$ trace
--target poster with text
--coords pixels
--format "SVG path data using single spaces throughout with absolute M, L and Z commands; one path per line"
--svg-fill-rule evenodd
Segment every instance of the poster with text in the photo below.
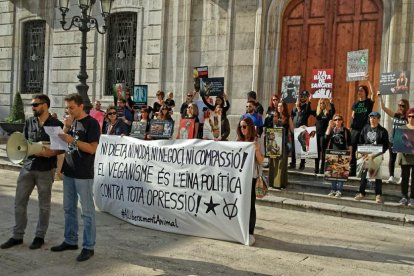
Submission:
M 208 66 L 202 66 L 198 67 L 194 67 L 193 72 L 194 88 L 196 91 L 200 91 L 200 80 L 204 78 L 208 78 Z
M 131 131 L 129 136 L 140 139 L 145 139 L 147 123 L 145 122 L 133 121 L 131 127 Z
M 152 141 L 140 140 L 125 136 L 122 140 L 115 136 L 102 135 L 96 153 L 94 172 L 94 194 L 96 205 L 99 209 L 132 224 L 161 231 L 239 242 L 247 246 L 249 235 L 249 221 L 254 160 L 254 143 L 246 142 L 220 142 L 208 140 L 156 140 Z
M 281 97 L 283 102 L 290 103 L 295 103 L 299 93 L 301 76 L 297 75 L 298 76 L 285 76 L 282 78 L 281 93 Z
M 381 74 L 380 85 L 380 90 L 381 94 L 385 95 L 402 94 L 408 94 L 409 92 L 409 87 L 410 71 L 406 70 L 401 70 L 403 71 L 390 72 Z
M 312 98 L 331 98 L 332 96 L 333 80 L 333 69 L 313 69 L 313 76 L 311 84 L 311 88 Z
M 209 112 L 209 114 L 208 118 L 205 118 L 203 128 L 203 139 L 213 140 L 221 137 L 221 116 L 216 113 L 212 112 Z
M 318 157 L 316 127 L 314 126 L 312 127 L 300 127 L 294 129 L 294 138 L 296 158 L 299 159 L 304 159 L 309 158 L 313 159 Z
M 181 120 L 180 118 L 180 123 L 177 136 L 177 139 L 192 139 L 194 138 L 195 120 L 195 119 L 182 118 Z
M 174 121 L 172 120 L 164 120 L 152 119 L 150 123 L 150 131 L 149 135 L 153 138 L 157 138 L 168 139 L 172 137 L 174 129 Z
M 203 96 L 223 96 L 224 92 L 224 77 L 217 77 L 213 78 L 206 78 L 200 79 L 200 95 Z
M 133 92 L 134 109 L 140 109 L 144 106 L 147 106 L 148 104 L 148 85 L 134 85 Z
M 410 129 L 406 129 L 398 128 L 395 131 L 394 139 L 393 148 L 392 147 L 393 152 L 399 152 L 407 154 L 414 154 L 414 130 Z
M 365 80 L 368 72 L 368 49 L 363 50 L 347 52 L 347 81 L 352 82 L 350 81 L 354 81 Z
M 275 158 L 280 157 L 283 153 L 284 144 L 283 137 L 283 133 L 284 129 L 280 127 L 276 128 L 266 128 L 265 143 L 265 157 L 271 158 Z
M 349 175 L 350 157 L 350 152 L 346 150 L 336 150 L 326 149 L 325 171 L 324 175 L 326 180 L 335 181 L 347 181 Z

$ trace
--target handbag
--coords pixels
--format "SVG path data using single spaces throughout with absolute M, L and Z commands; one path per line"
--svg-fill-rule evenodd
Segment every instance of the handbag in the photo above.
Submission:
M 256 198 L 262 198 L 267 194 L 268 190 L 268 185 L 266 176 L 263 175 L 263 173 L 260 173 L 256 180 L 255 187 L 256 194 Z M 259 166 L 257 166 L 257 170 L 259 173 Z

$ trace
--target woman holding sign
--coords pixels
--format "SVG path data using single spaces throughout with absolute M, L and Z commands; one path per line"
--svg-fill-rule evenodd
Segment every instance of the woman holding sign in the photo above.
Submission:
M 389 159 L 389 173 L 390 177 L 388 182 L 395 183 L 397 182 L 394 176 L 395 163 L 397 155 L 394 151 L 393 153 L 392 148 L 395 132 L 396 129 L 407 124 L 406 112 L 408 111 L 409 107 L 409 103 L 406 99 L 402 99 L 399 101 L 398 108 L 396 112 L 393 111 L 389 108 L 385 106 L 384 101 L 382 96 L 380 96 L 381 107 L 388 116 L 392 117 L 392 132 L 390 136 Z M 379 91 L 377 95 L 380 95 Z
M 255 144 L 255 168 L 262 165 L 264 158 L 261 148 L 262 148 L 257 139 L 257 135 L 254 123 L 250 117 L 246 117 L 239 122 L 237 129 L 237 141 L 254 142 Z M 255 205 L 256 197 L 255 186 L 257 178 L 259 174 L 258 170 L 255 169 L 254 176 L 252 180 L 251 203 L 249 225 L 249 245 L 252 246 L 255 242 L 254 234 L 254 230 L 256 222 L 256 212 Z
M 199 114 L 198 106 L 194 103 L 189 103 L 187 107 L 187 113 L 186 118 L 189 119 L 193 119 L 195 120 L 193 136 L 195 138 L 197 138 L 200 122 L 199 124 L 198 112 Z
M 406 205 L 414 207 L 414 154 L 403 153 L 399 152 L 398 155 L 398 162 L 401 166 L 401 190 L 403 198 L 398 202 L 402 205 Z M 408 124 L 404 126 L 401 126 L 401 129 L 408 129 L 414 132 L 414 108 L 410 108 L 406 113 L 408 122 Z M 408 201 L 408 193 L 410 174 L 411 176 L 411 193 Z M 407 141 L 410 140 L 412 141 L 412 139 L 407 139 Z

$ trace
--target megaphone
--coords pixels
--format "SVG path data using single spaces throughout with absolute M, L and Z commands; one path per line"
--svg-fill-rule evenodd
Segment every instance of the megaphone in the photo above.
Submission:
M 37 154 L 41 152 L 43 148 L 43 144 L 41 142 L 35 143 L 30 142 L 26 140 L 24 135 L 19 132 L 14 132 L 9 138 L 7 142 L 6 149 L 8 159 L 13 163 L 17 164 L 21 162 L 30 156 Z

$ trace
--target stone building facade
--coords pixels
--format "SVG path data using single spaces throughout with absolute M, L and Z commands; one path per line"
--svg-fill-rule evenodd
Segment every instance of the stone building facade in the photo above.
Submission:
M 116 53 L 117 57 L 127 59 L 132 81 L 136 84 L 148 84 L 151 105 L 157 90 L 174 91 L 177 107 L 185 100 L 185 94 L 193 89 L 192 69 L 196 66 L 205 65 L 209 66 L 209 75 L 213 77 L 225 77 L 225 87 L 231 102 L 230 118 L 233 125 L 244 111 L 247 91 L 254 90 L 258 92 L 259 99 L 265 107 L 272 93 L 280 90 L 280 71 L 286 61 L 281 59 L 285 13 L 293 5 L 303 4 L 305 8 L 314 5 L 329 5 L 329 1 L 303 0 L 115 0 L 110 15 L 120 22 L 128 16 L 134 17 L 133 36 L 133 53 L 124 57 L 125 51 Z M 66 94 L 76 92 L 77 77 L 80 61 L 80 32 L 75 28 L 69 31 L 63 31 L 60 23 L 61 15 L 55 0 L 0 0 L 0 119 L 8 115 L 14 94 L 25 89 L 25 77 L 27 73 L 26 60 L 38 61 L 39 56 L 27 55 L 26 25 L 35 20 L 44 22 L 44 46 L 41 83 L 37 83 L 43 93 L 48 94 L 52 101 L 51 110 L 63 115 L 63 99 Z M 381 17 L 380 52 L 377 69 L 373 69 L 374 83 L 378 88 L 378 79 L 381 71 L 393 71 L 403 68 L 414 73 L 413 55 L 414 43 L 414 0 L 355 0 L 355 7 L 371 7 L 375 1 Z M 90 101 L 98 99 L 108 104 L 112 102 L 108 85 L 109 71 L 114 69 L 109 61 L 110 34 L 102 35 L 91 29 L 88 36 L 87 66 Z M 80 13 L 76 0 L 71 2 L 68 19 Z M 31 93 L 23 93 L 27 114 L 31 114 L 30 105 Z M 389 97 L 385 100 L 389 107 L 396 108 L 396 103 L 401 96 Z M 91 12 L 102 23 L 97 3 Z M 340 92 L 333 91 L 335 100 L 340 101 Z M 125 40 L 131 39 L 131 33 L 127 30 Z M 118 26 L 110 31 L 116 36 Z M 414 106 L 413 96 L 408 95 L 410 102 Z M 336 0 L 338 6 L 347 1 Z M 383 124 L 389 124 L 388 119 L 384 119 Z

